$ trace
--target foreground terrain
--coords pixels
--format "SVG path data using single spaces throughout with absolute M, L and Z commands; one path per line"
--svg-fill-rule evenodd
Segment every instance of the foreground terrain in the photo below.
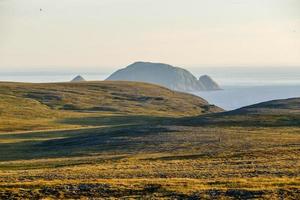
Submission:
M 121 82 L 91 82 L 71 84 L 24 84 L 6 83 L 0 84 L 1 96 L 1 121 L 7 121 L 1 124 L 0 143 L 0 199 L 64 199 L 107 198 L 192 199 L 300 199 L 300 99 L 292 99 L 268 102 L 230 112 L 223 112 L 220 108 L 210 105 L 202 99 L 189 95 L 173 92 L 160 87 L 146 84 Z

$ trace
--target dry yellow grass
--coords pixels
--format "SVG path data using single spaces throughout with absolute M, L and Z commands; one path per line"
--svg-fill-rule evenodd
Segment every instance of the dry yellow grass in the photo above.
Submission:
M 37 130 L 44 130 L 64 128 L 75 128 L 80 126 L 61 122 L 65 119 L 80 118 L 102 116 L 107 114 L 120 115 L 129 114 L 155 116 L 193 116 L 213 112 L 222 111 L 222 109 L 210 105 L 204 100 L 198 97 L 191 95 L 172 91 L 162 87 L 145 83 L 117 82 L 101 81 L 103 82 L 61 83 L 34 84 L 26 83 L 0 83 L 0 132 L 24 131 Z
M 136 83 L 101 83 L 96 82 L 81 84 L 17 84 L 7 83 L 0 85 L 0 131 L 0 199 L 90 199 L 94 198 L 127 199 L 273 199 L 300 199 L 300 140 L 299 113 L 286 111 L 279 114 L 275 112 L 259 114 L 227 113 L 204 115 L 206 112 L 221 111 L 215 107 L 208 108 L 203 100 L 190 95 L 179 94 L 147 84 L 139 86 L 132 91 L 125 88 L 136 86 Z M 108 95 L 101 101 L 103 105 L 110 104 L 111 110 L 99 110 L 100 95 Z M 110 94 L 111 90 L 118 90 L 118 94 Z M 91 98 L 85 97 L 93 95 L 95 91 L 99 92 Z M 166 104 L 158 104 L 164 98 Z
M 31 152 L 22 154 L 24 159 L 15 159 L 0 162 L 0 191 L 11 191 L 17 191 L 15 195 L 21 193 L 28 195 L 28 191 L 36 191 L 35 195 L 54 198 L 72 197 L 77 198 L 79 194 L 83 197 L 111 196 L 117 198 L 122 196 L 164 198 L 188 198 L 194 196 L 211 199 L 215 197 L 234 198 L 271 198 L 288 197 L 295 198 L 299 197 L 300 185 L 300 133 L 300 129 L 288 127 L 272 128 L 249 128 L 227 127 L 221 129 L 214 127 L 186 127 L 170 126 L 166 131 L 161 130 L 149 135 L 142 135 L 138 137 L 133 133 L 144 127 L 136 127 L 125 137 L 123 133 L 104 132 L 98 136 L 99 129 L 91 130 L 93 135 L 97 135 L 103 143 L 110 141 L 107 146 L 91 148 L 91 143 L 84 145 L 85 137 L 76 137 L 76 148 L 65 142 L 62 149 L 55 149 L 47 148 L 50 154 L 43 153 L 34 155 L 37 159 L 27 160 L 35 150 L 32 145 L 41 143 L 46 145 L 45 141 L 36 142 L 33 137 L 30 146 L 17 146 L 14 150 L 8 152 L 13 157 L 14 153 L 18 154 L 16 148 L 20 148 L 21 153 L 23 149 Z M 57 133 L 52 136 L 64 135 L 64 139 L 53 138 L 49 136 L 49 141 L 56 140 L 59 146 L 61 141 L 71 141 L 72 134 L 79 134 L 75 130 L 74 133 Z M 73 153 L 81 151 L 82 155 L 72 155 L 64 156 L 70 149 Z M 79 186 L 88 188 L 88 193 L 75 188 Z M 143 143 L 143 148 L 135 145 Z M 19 134 L 19 136 L 26 137 L 27 134 Z M 122 144 L 117 142 L 122 138 Z M 84 136 L 89 133 L 80 133 Z M 121 146 L 115 149 L 116 144 Z M 74 188 L 69 190 L 64 187 Z M 44 192 L 49 189 L 49 194 Z M 41 136 L 37 133 L 36 138 Z

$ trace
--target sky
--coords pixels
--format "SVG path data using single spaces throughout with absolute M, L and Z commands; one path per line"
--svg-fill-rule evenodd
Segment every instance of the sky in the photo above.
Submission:
M 300 67 L 300 0 L 295 0 L 0 0 L 0 72 L 7 71 L 62 70 L 70 71 L 75 70 L 95 69 L 105 72 L 126 66 L 136 61 L 144 61 L 161 62 L 192 69 L 204 67 L 226 67 L 230 66 L 241 67 L 262 67 L 266 68 L 279 67 Z

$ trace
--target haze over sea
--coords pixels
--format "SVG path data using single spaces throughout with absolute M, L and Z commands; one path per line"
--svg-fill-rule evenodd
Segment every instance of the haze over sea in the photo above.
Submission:
M 198 77 L 201 75 L 208 74 L 225 90 L 218 91 L 200 92 L 194 94 L 204 98 L 211 103 L 221 107 L 227 110 L 230 110 L 253 104 L 276 99 L 280 99 L 296 97 L 300 97 L 300 67 L 285 67 L 267 68 L 267 69 L 251 67 L 244 68 L 232 67 L 225 67 L 221 68 L 213 67 L 208 68 L 202 67 L 204 68 L 197 68 L 197 71 L 189 70 Z M 105 80 L 114 70 L 104 73 L 90 72 L 86 73 L 78 72 L 5 72 L 0 74 L 0 81 L 29 82 L 39 83 L 40 82 L 64 82 L 69 81 L 79 74 L 83 76 L 87 80 Z
M 231 110 L 250 105 L 270 100 L 300 97 L 300 67 L 291 67 L 257 68 L 237 68 L 208 68 L 203 70 L 205 74 L 211 75 L 221 86 L 225 90 L 219 91 L 214 91 L 197 93 L 195 94 L 202 97 L 211 103 L 221 107 L 227 110 Z

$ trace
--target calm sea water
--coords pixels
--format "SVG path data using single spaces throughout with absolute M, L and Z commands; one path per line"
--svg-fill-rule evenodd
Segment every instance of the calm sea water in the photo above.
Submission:
M 271 70 L 265 70 L 261 68 L 222 68 L 217 69 L 211 68 L 203 68 L 198 72 L 192 72 L 199 76 L 205 74 L 207 74 L 214 78 L 221 86 L 225 90 L 194 93 L 201 97 L 202 97 L 212 104 L 219 106 L 227 110 L 231 110 L 256 103 L 277 99 L 282 99 L 296 97 L 300 97 L 300 68 L 275 68 Z M 45 75 L 46 74 L 32 74 L 28 73 L 24 74 L 20 73 L 16 74 L 0 74 L 0 81 L 32 82 L 64 82 L 69 81 L 74 78 L 77 74 L 65 74 L 53 73 Z M 87 80 L 103 80 L 108 77 L 108 74 L 85 73 L 87 74 L 80 74 Z
M 195 93 L 195 95 L 199 96 L 207 100 L 209 103 L 214 104 L 226 110 L 231 110 L 249 105 L 271 100 L 298 97 L 300 97 L 300 84 L 298 85 L 279 85 L 269 86 L 271 85 L 265 86 L 224 86 L 223 89 L 225 90 L 217 91 L 203 92 Z
M 250 105 L 270 100 L 290 98 L 295 97 L 300 97 L 300 68 L 295 67 L 291 68 L 285 67 L 280 68 L 276 67 L 276 68 L 224 68 L 215 69 L 211 68 L 203 69 L 204 73 L 211 75 L 222 87 L 224 90 L 219 91 L 203 92 L 195 93 L 195 95 L 202 97 L 211 103 L 221 107 L 227 110 L 231 110 Z

